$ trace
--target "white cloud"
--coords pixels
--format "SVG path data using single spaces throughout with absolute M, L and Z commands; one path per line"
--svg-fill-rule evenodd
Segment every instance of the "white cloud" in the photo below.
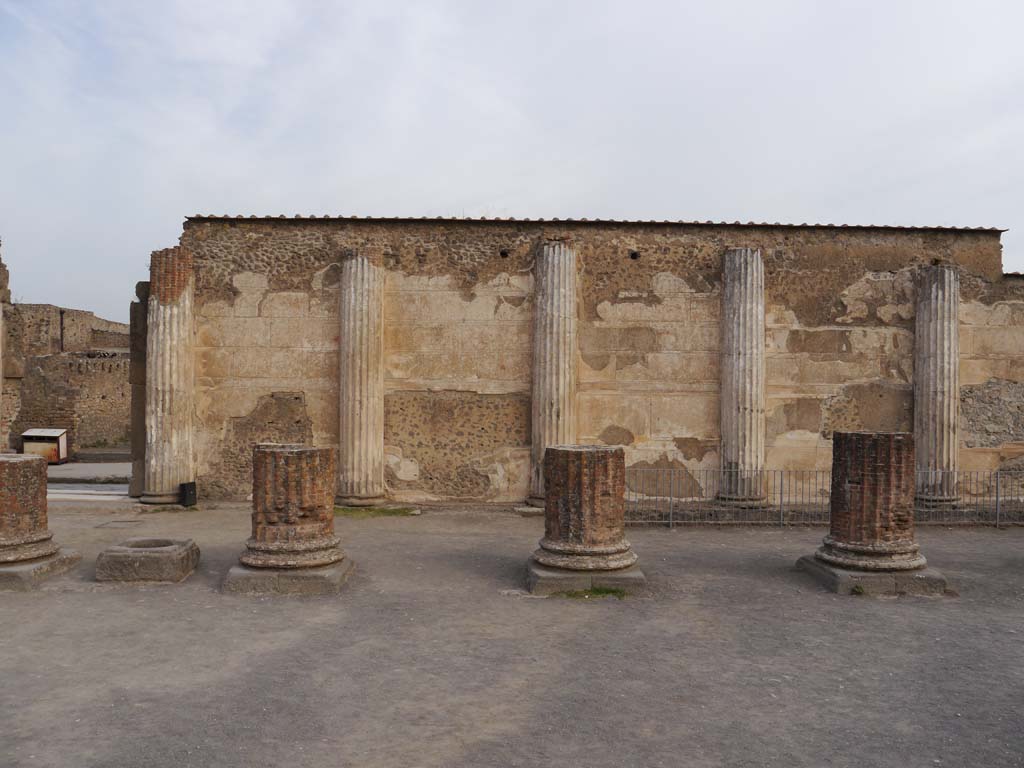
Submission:
M 52 0 L 0 1 L 0 231 L 16 294 L 26 300 L 62 303 L 122 319 L 151 250 L 175 243 L 183 216 L 196 212 L 516 215 L 817 221 L 860 223 L 994 225 L 1024 229 L 1024 162 L 1017 146 L 1024 127 L 1024 51 L 1015 40 L 1024 11 L 1012 3 L 733 2 L 729 3 L 611 2 L 264 2 L 69 3 Z M 1024 270 L 1024 235 L 1004 235 L 1006 269 Z

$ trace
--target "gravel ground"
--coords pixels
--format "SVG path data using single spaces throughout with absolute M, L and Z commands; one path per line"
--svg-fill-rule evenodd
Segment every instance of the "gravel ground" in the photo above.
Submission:
M 542 521 L 483 509 L 425 509 L 423 516 L 339 521 L 338 529 L 357 570 L 341 596 L 330 598 L 256 598 L 222 595 L 216 589 L 249 535 L 246 507 L 226 504 L 187 512 L 140 513 L 137 506 L 51 502 L 51 526 L 60 542 L 86 555 L 78 569 L 29 594 L 0 593 L 0 766 L 541 766 L 987 766 L 1024 766 L 1024 529 L 927 529 L 918 534 L 925 555 L 954 581 L 960 597 L 879 599 L 834 596 L 792 568 L 796 558 L 814 550 L 823 528 L 631 530 L 630 536 L 652 583 L 647 596 L 585 600 L 532 598 L 521 593 L 524 565 L 542 530 Z M 203 550 L 199 570 L 183 584 L 142 587 L 93 582 L 94 558 L 103 547 L 133 536 L 192 536 Z

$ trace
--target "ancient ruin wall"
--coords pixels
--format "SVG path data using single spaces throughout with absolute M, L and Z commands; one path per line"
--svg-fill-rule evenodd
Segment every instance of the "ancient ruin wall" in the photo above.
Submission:
M 78 382 L 65 380 L 65 367 L 45 358 L 65 353 L 67 362 L 75 360 L 74 354 L 98 350 L 127 350 L 129 343 L 128 325 L 102 319 L 88 311 L 68 309 L 46 304 L 9 304 L 4 307 L 3 397 L 0 401 L 0 446 L 20 447 L 19 437 L 25 423 L 32 422 L 33 426 L 59 426 L 74 422 L 100 425 L 96 429 L 86 426 L 86 443 L 124 443 L 123 431 L 127 429 L 127 420 L 121 428 L 107 422 L 119 413 L 113 389 L 109 390 L 109 400 L 80 393 Z M 61 402 L 47 407 L 40 392 L 52 392 Z M 48 418 L 60 419 L 60 423 L 36 423 Z M 73 401 L 80 410 L 74 413 L 67 411 Z M 84 443 L 76 447 L 90 447 Z
M 669 466 L 690 471 L 718 467 L 721 258 L 727 247 L 762 248 L 765 268 L 767 467 L 829 468 L 832 430 L 912 429 L 914 271 L 936 261 L 955 263 L 977 287 L 964 290 L 964 301 L 978 304 L 975 314 L 1018 301 L 1001 286 L 998 232 L 803 227 L 324 220 L 192 220 L 188 221 L 180 243 L 194 254 L 196 268 L 197 360 L 197 462 L 200 484 L 217 496 L 245 496 L 244 468 L 225 457 L 246 455 L 240 441 L 270 439 L 277 434 L 308 434 L 315 444 L 335 445 L 338 425 L 339 263 L 348 252 L 374 252 L 385 267 L 385 480 L 392 497 L 521 500 L 528 490 L 533 266 L 539 243 L 548 238 L 570 238 L 577 246 L 581 264 L 577 420 L 579 441 L 624 445 L 629 465 Z M 1008 365 L 1004 338 L 992 352 L 991 365 Z
M 30 358 L 21 386 L 20 408 L 12 426 L 12 444 L 20 449 L 20 436 L 25 430 L 33 428 L 64 428 L 68 430 L 69 451 L 73 456 L 79 449 L 126 445 L 128 440 L 130 395 L 129 390 L 127 353 L 67 352 Z

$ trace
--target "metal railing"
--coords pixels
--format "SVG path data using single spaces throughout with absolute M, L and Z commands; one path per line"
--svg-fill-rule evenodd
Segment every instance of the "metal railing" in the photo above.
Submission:
M 828 470 L 765 470 L 758 472 L 741 472 L 709 469 L 655 468 L 634 467 L 626 469 L 626 523 L 632 525 L 734 524 L 774 525 L 829 524 L 831 475 Z M 918 497 L 915 502 L 915 517 L 918 524 L 971 525 L 1003 525 L 1024 524 L 1024 470 L 1014 471 L 974 471 L 951 473 L 920 473 L 917 479 Z

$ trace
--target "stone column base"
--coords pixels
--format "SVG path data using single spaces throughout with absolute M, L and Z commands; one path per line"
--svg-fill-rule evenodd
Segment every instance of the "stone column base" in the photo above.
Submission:
M 571 592 L 595 589 L 619 589 L 631 594 L 643 591 L 647 584 L 646 576 L 638 566 L 633 566 L 611 571 L 582 571 L 548 567 L 531 559 L 527 564 L 526 585 L 529 592 L 535 595 L 544 596 L 565 592 Z
M 139 502 L 143 504 L 157 505 L 164 504 L 180 504 L 181 498 L 180 492 L 160 494 L 144 493 L 139 498 Z
M 956 595 L 945 576 L 934 568 L 923 568 L 915 570 L 880 571 L 866 571 L 843 568 L 823 561 L 814 556 L 803 556 L 796 563 L 796 569 L 808 574 L 826 589 L 837 594 L 882 596 L 887 595 L 918 595 L 929 596 Z
M 870 571 L 905 571 L 923 568 L 927 563 L 915 542 L 907 541 L 872 544 L 857 544 L 838 541 L 830 535 L 824 538 L 822 545 L 815 554 L 816 558 L 831 565 L 846 569 Z
M 353 560 L 347 558 L 330 565 L 312 568 L 279 569 L 269 568 L 253 568 L 242 565 L 236 565 L 229 570 L 222 584 L 222 592 L 236 594 L 263 595 L 289 595 L 312 596 L 335 595 L 339 593 L 354 569 Z
M 383 495 L 374 497 L 356 497 L 336 496 L 334 502 L 335 506 L 354 507 L 369 507 L 382 506 L 389 503 L 386 496 Z
M 32 560 L 4 564 L 0 565 L 0 591 L 29 591 L 46 579 L 65 573 L 75 566 L 82 559 L 79 552 L 61 547 L 55 554 Z

